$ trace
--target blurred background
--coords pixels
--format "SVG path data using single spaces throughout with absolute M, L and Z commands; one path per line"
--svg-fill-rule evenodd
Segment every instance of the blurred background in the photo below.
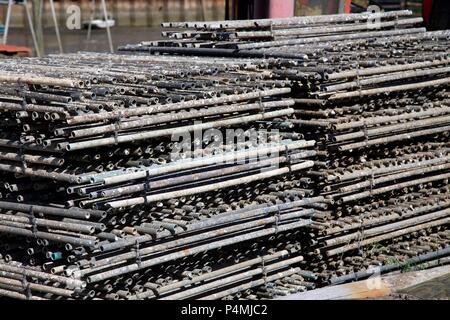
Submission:
M 362 0 L 238 0 L 83 0 L 76 1 L 62 0 L 0 0 L 0 38 L 4 40 L 0 52 L 4 54 L 35 55 L 37 45 L 43 54 L 59 52 L 61 48 L 57 40 L 58 36 L 55 29 L 55 22 L 58 26 L 61 45 L 64 52 L 88 51 L 110 51 L 111 46 L 115 48 L 120 45 L 147 40 L 155 40 L 160 38 L 160 23 L 164 21 L 186 21 L 240 19 L 316 15 L 365 11 L 369 5 L 378 5 L 384 10 L 410 9 L 418 16 L 424 16 L 428 29 L 443 29 L 450 28 L 450 0 L 380 0 L 376 1 Z M 74 6 L 79 9 L 80 28 L 69 29 L 68 24 L 73 22 Z M 5 42 L 3 34 L 6 24 L 10 25 Z M 89 21 L 93 31 L 88 35 Z M 105 19 L 103 4 L 106 9 L 108 19 Z M 110 27 L 110 42 L 106 26 Z M 10 8 L 9 22 L 7 23 L 8 9 Z M 30 19 L 26 17 L 28 9 Z M 33 30 L 36 34 L 33 42 Z

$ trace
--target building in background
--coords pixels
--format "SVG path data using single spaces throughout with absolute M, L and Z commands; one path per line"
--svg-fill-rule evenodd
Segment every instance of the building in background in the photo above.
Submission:
M 437 30 L 450 29 L 450 2 L 447 0 L 424 0 L 424 17 L 427 25 L 430 30 Z
M 157 27 L 164 21 L 185 21 L 239 19 L 297 16 L 343 13 L 347 5 L 351 2 L 354 8 L 366 8 L 370 5 L 374 4 L 378 5 L 384 10 L 410 9 L 418 16 L 423 16 L 428 24 L 431 14 L 439 21 L 435 27 L 443 29 L 449 19 L 450 2 L 445 0 L 318 0 L 107 0 L 110 13 L 115 20 L 117 26 L 128 27 L 132 26 L 145 27 Z M 59 0 L 55 3 L 61 26 L 65 24 L 67 6 L 75 4 L 81 6 L 82 21 L 88 21 L 91 0 Z M 26 19 L 21 9 L 16 7 L 13 16 L 12 25 L 19 27 L 26 25 Z M 48 1 L 43 0 L 43 27 L 52 25 L 51 15 Z M 0 8 L 0 24 L 4 19 L 7 8 Z
M 225 13 L 225 0 L 107 0 L 108 9 L 112 17 L 114 17 L 117 26 L 128 27 L 133 26 L 142 27 L 146 26 L 151 27 L 158 26 L 164 21 L 212 20 L 220 20 L 224 19 Z M 80 5 L 82 16 L 82 21 L 88 21 L 90 12 L 91 0 L 79 0 L 75 1 L 67 0 L 57 0 L 55 4 L 60 25 L 64 26 L 67 15 L 66 10 L 71 5 Z M 27 24 L 25 16 L 20 8 L 14 8 L 12 26 L 21 27 Z M 51 14 L 48 1 L 43 0 L 43 13 L 42 17 L 44 26 L 52 26 Z M 4 21 L 6 12 L 6 8 L 0 8 L 0 23 Z
M 327 14 L 335 14 L 341 12 L 344 5 L 346 1 L 338 0 L 325 1 L 323 0 L 296 0 L 295 11 L 296 16 L 318 15 Z
M 115 21 L 113 32 L 114 47 L 134 41 L 159 39 L 161 35 L 159 28 L 162 21 L 190 21 L 234 19 L 273 18 L 295 16 L 302 16 L 364 11 L 369 5 L 377 4 L 384 10 L 409 9 L 413 11 L 416 16 L 423 16 L 427 27 L 431 30 L 444 29 L 450 29 L 450 0 L 308 0 L 106 0 L 109 14 Z M 62 41 L 68 52 L 83 50 L 102 51 L 109 49 L 104 46 L 104 32 L 94 32 L 94 37 L 92 41 L 86 41 L 86 30 L 70 30 L 66 28 L 66 21 L 68 17 L 66 10 L 71 5 L 77 5 L 81 7 L 82 23 L 90 20 L 90 10 L 91 0 L 55 0 L 58 22 L 62 32 Z M 33 46 L 29 32 L 23 32 L 28 23 L 21 7 L 15 7 L 13 11 L 11 37 L 8 44 L 31 47 Z M 43 4 L 42 17 L 42 23 L 46 49 L 47 53 L 55 53 L 53 24 L 49 2 L 44 0 L 34 0 Z M 4 5 L 0 10 L 0 25 L 5 20 L 6 8 Z M 102 19 L 99 9 L 96 17 Z

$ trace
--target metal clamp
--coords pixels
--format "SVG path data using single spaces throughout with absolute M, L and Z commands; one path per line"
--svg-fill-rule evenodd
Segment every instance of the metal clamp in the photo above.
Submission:
M 261 91 L 259 91 L 258 96 L 259 112 L 263 114 L 265 113 L 265 109 L 264 105 L 262 101 L 262 96 Z
M 30 284 L 27 279 L 27 276 L 24 274 L 23 273 L 21 282 L 23 289 L 24 293 L 29 301 L 30 299 L 31 301 L 32 295 L 30 285 Z
M 285 145 L 284 153 L 285 153 L 286 162 L 288 167 L 289 173 L 290 175 L 292 172 L 292 158 L 290 154 L 289 153 L 289 149 L 287 145 Z
M 372 169 L 370 172 L 370 191 L 372 191 L 375 184 L 374 181 L 374 172 Z
M 17 82 L 17 87 L 15 89 L 19 96 L 24 97 L 25 95 L 25 91 L 29 89 L 28 85 L 20 79 L 18 79 Z
M 277 234 L 279 229 L 279 223 L 281 214 L 280 209 L 279 205 L 278 207 L 277 205 L 277 210 L 274 216 L 275 220 L 274 225 L 275 230 L 275 234 Z
M 270 30 L 271 38 L 273 39 L 274 38 L 273 29 L 273 21 L 270 21 L 269 30 Z
M 22 98 L 21 104 L 22 108 L 22 110 L 26 111 L 27 102 L 26 99 L 26 95 L 25 91 L 26 91 L 29 89 L 27 84 L 23 82 L 19 79 L 17 82 L 18 85 L 16 89 L 15 89 L 17 96 Z
M 150 184 L 150 174 L 148 170 L 146 170 L 145 175 L 146 173 L 145 179 L 143 192 L 144 204 L 147 205 L 148 205 L 147 195 L 151 189 Z
M 361 221 L 360 231 L 360 235 L 359 235 L 357 244 L 358 250 L 361 254 L 362 256 L 363 252 L 361 250 L 361 244 L 364 239 L 365 238 L 364 233 L 365 230 L 362 222 Z
M 37 234 L 38 230 L 37 221 L 36 217 L 34 213 L 33 206 L 30 206 L 29 212 L 29 216 L 28 216 L 30 223 L 32 227 L 32 232 L 34 237 L 37 238 Z
M 361 95 L 362 87 L 361 80 L 360 82 L 360 77 L 359 62 L 357 63 L 356 74 L 356 81 L 359 94 Z
M 121 128 L 122 118 L 122 111 L 119 111 L 117 117 L 115 118 L 114 127 L 115 125 L 114 131 L 114 135 L 115 145 L 118 145 L 119 143 L 118 136 L 118 132 Z
M 373 194 L 372 194 L 374 186 L 375 186 L 375 181 L 374 181 L 375 179 L 374 172 L 371 168 L 370 173 L 369 188 L 369 192 L 370 198 L 373 198 Z
M 267 288 L 267 268 L 265 264 L 265 260 L 263 256 L 259 257 L 261 258 L 261 267 L 263 276 L 264 286 L 265 287 Z
M 18 150 L 18 154 L 20 158 L 22 171 L 24 174 L 26 169 L 27 169 L 27 165 L 24 152 L 23 146 L 21 143 Z
M 360 233 L 358 237 L 358 243 L 357 241 L 358 250 L 361 254 L 362 256 L 364 253 L 361 249 L 361 244 L 365 237 L 364 233 L 365 229 L 364 226 L 363 219 L 361 219 L 360 228 Z M 372 177 L 373 175 L 373 171 L 371 171 L 372 173 Z M 360 215 L 361 217 L 361 214 Z
M 369 140 L 369 136 L 368 131 L 366 119 L 364 119 L 363 122 L 363 130 L 365 141 L 368 141 Z
M 135 260 L 138 266 L 140 267 L 142 263 L 142 261 L 140 253 L 140 245 L 138 240 L 136 240 L 134 246 L 133 245 L 133 249 L 135 252 Z

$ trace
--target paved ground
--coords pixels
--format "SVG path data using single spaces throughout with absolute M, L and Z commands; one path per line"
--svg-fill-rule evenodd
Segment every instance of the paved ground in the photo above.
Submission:
M 106 34 L 106 30 L 93 30 L 92 39 L 89 43 L 86 39 L 87 30 L 79 30 L 75 31 L 65 30 L 61 32 L 64 51 L 68 53 L 80 51 L 89 51 L 104 52 L 109 50 Z M 121 45 L 132 43 L 137 43 L 141 41 L 161 39 L 161 33 L 160 28 L 156 27 L 151 28 L 145 27 L 116 27 L 112 29 L 113 43 L 115 48 Z M 27 29 L 21 28 L 14 28 L 10 30 L 8 43 L 13 45 L 33 47 L 32 40 Z M 58 48 L 55 34 L 53 29 L 47 28 L 44 33 L 46 53 L 58 53 Z
M 450 273 L 440 277 L 434 278 L 430 280 L 405 289 L 399 291 L 399 293 L 404 294 L 410 297 L 414 297 L 418 299 L 427 299 L 425 300 L 434 299 L 441 299 L 450 300 Z
M 299 293 L 279 298 L 279 300 L 350 300 L 356 299 L 395 300 L 435 300 L 439 299 L 450 300 L 450 264 L 429 269 L 406 272 L 402 273 L 398 271 L 381 277 L 372 277 L 368 279 L 337 285 L 325 287 L 301 293 Z

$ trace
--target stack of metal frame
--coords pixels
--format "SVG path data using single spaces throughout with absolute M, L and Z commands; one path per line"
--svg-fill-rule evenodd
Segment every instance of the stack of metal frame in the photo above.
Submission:
M 246 268 L 262 279 L 261 263 L 265 264 L 264 274 L 276 279 L 294 272 L 290 265 L 302 260 L 295 235 L 310 223 L 314 204 L 324 200 L 320 197 L 311 198 L 310 179 L 304 177 L 303 172 L 312 168 L 315 141 L 303 139 L 301 135 L 269 127 L 273 120 L 293 114 L 294 100 L 282 97 L 291 91 L 289 81 L 272 79 L 267 71 L 268 65 L 280 63 L 276 60 L 182 59 L 175 57 L 144 57 L 97 54 L 78 54 L 35 59 L 13 60 L 2 62 L 0 106 L 2 117 L 0 168 L 2 172 L 0 228 L 1 239 L 0 294 L 8 297 L 38 299 L 77 298 L 115 299 L 169 296 L 184 291 L 194 283 L 220 278 L 226 285 L 236 277 L 249 283 Z M 289 190 L 292 201 L 267 202 L 264 197 L 271 189 Z M 271 237 L 279 238 L 276 246 L 269 246 Z
M 449 31 L 429 32 L 420 27 L 421 18 L 412 18 L 410 11 L 371 13 L 266 20 L 169 23 L 163 25 L 171 30 L 162 33 L 170 39 L 125 46 L 121 50 L 126 51 L 192 56 L 227 56 L 281 59 L 283 66 L 271 68 L 275 79 L 290 80 L 293 84 L 291 93 L 286 96 L 295 100 L 294 115 L 283 120 L 285 125 L 308 139 L 317 140 L 315 168 L 307 174 L 314 182 L 315 195 L 332 201 L 316 211 L 310 226 L 309 252 L 304 252 L 306 269 L 315 273 L 322 284 L 346 281 L 369 275 L 375 270 L 387 271 L 426 259 L 442 257 L 449 254 L 448 209 L 449 148 L 449 96 L 450 70 Z M 287 283 L 278 281 L 277 294 L 290 292 Z M 262 294 L 260 288 L 246 295 L 252 297 Z
M 266 299 L 369 276 L 374 272 L 387 272 L 415 265 L 432 266 L 448 262 L 450 237 L 449 140 L 450 32 L 429 32 L 414 26 L 422 20 L 409 17 L 409 10 L 385 13 L 344 15 L 267 20 L 164 24 L 168 40 L 124 46 L 120 55 L 86 53 L 1 62 L 0 93 L 0 169 L 3 173 L 0 207 L 0 295 L 22 299 Z

